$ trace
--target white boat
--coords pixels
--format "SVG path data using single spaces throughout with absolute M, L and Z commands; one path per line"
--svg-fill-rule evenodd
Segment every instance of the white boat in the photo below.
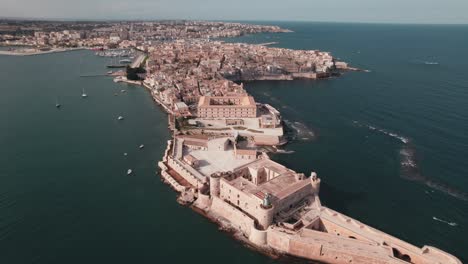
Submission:
M 142 145 L 139 146 L 140 149 L 143 149 L 144 147 L 143 143 Z
M 82 88 L 82 97 L 85 98 L 87 97 L 87 93 L 86 95 L 85 90 L 86 89 Z
M 127 175 L 131 175 L 132 174 L 132 170 L 130 169 L 127 170 Z
M 127 156 L 129 154 L 125 152 L 124 155 L 125 156 Z
M 118 62 L 122 64 L 128 63 L 130 63 L 133 62 L 129 59 L 123 59 Z
M 121 115 L 120 117 L 119 115 L 118 120 L 123 120 L 124 119 Z
M 56 108 L 60 108 L 61 106 L 61 105 L 58 101 L 58 97 L 56 100 L 56 105 L 55 103 Z

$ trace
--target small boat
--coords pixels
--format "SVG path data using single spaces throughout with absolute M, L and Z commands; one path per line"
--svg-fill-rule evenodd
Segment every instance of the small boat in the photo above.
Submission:
M 142 143 L 139 147 L 139 149 L 143 149 L 144 147 L 144 145 Z
M 122 89 L 121 92 L 124 93 L 127 91 Z
M 113 71 L 108 71 L 107 74 L 109 75 L 113 73 Z
M 121 115 L 120 117 L 119 115 L 118 120 L 123 120 L 124 119 Z
M 60 108 L 61 106 L 61 105 L 58 101 L 58 99 L 56 99 L 56 105 L 55 103 L 56 108 Z
M 125 152 L 124 155 L 125 156 L 129 155 Z
M 132 170 L 130 169 L 127 170 L 127 175 L 131 175 L 132 174 Z
M 84 88 L 82 88 L 82 97 L 85 98 L 87 97 L 87 93 L 86 95 Z
M 118 62 L 122 64 L 128 63 L 130 63 L 133 62 L 129 59 L 123 59 Z

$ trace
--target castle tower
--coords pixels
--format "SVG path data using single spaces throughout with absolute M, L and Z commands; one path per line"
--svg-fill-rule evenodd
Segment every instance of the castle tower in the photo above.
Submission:
M 315 172 L 311 172 L 311 175 L 309 179 L 310 179 L 313 191 L 314 194 L 317 195 L 319 194 L 320 186 L 320 182 L 321 182 L 320 178 L 318 178 L 317 174 Z
M 274 210 L 273 206 L 271 202 L 271 198 L 270 194 L 267 193 L 264 198 L 260 207 L 259 213 L 258 216 L 258 224 L 264 229 L 268 228 L 273 222 Z
M 213 196 L 219 197 L 220 193 L 220 181 L 221 175 L 220 175 L 216 173 L 212 173 L 214 174 L 210 175 L 209 181 L 210 185 L 210 195 Z

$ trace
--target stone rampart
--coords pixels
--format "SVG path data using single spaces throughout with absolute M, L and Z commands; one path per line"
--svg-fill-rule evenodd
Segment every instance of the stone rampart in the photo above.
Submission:
M 228 203 L 217 197 L 212 197 L 211 212 L 216 215 L 226 219 L 231 223 L 232 227 L 238 229 L 248 237 L 250 236 L 251 230 L 254 225 L 254 220 L 247 215 Z

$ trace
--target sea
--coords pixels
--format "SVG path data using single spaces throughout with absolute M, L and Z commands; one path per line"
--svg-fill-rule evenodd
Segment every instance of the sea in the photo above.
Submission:
M 32 56 L 0 56 L 0 264 L 146 263 L 307 263 L 302 260 L 286 258 L 272 259 L 245 246 L 202 216 L 176 202 L 176 193 L 161 181 L 157 167 L 170 136 L 167 126 L 167 116 L 144 88 L 115 82 L 104 76 L 109 59 L 95 56 L 92 51 L 78 51 Z M 276 42 L 273 47 L 329 51 L 335 57 L 367 72 L 344 72 L 342 76 L 321 80 L 270 81 L 245 82 L 245 86 L 258 102 L 267 103 L 281 111 L 291 141 L 271 158 L 307 176 L 314 170 L 322 180 L 320 196 L 322 204 L 418 246 L 431 245 L 449 252 L 467 263 L 468 209 L 468 38 L 468 25 L 421 25 L 290 22 L 248 22 L 253 23 L 272 24 L 291 29 L 292 33 L 248 35 L 225 40 L 229 42 L 261 43 Z M 88 98 L 80 97 L 84 91 Z

